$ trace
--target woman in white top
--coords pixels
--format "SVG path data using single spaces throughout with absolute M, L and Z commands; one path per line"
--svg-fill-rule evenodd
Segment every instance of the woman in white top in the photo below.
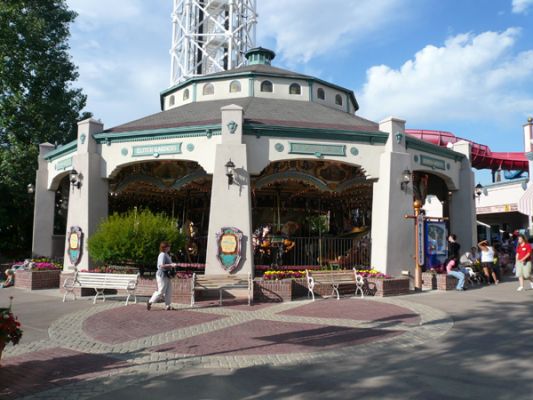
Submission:
M 171 310 L 171 304 L 172 288 L 170 279 L 165 272 L 175 267 L 176 265 L 171 259 L 169 255 L 170 249 L 170 244 L 164 240 L 160 245 L 160 253 L 158 257 L 157 264 L 156 280 L 157 284 L 157 289 L 147 303 L 147 310 L 150 310 L 152 304 L 158 302 L 164 295 L 165 307 L 166 310 Z
M 495 253 L 493 247 L 489 246 L 488 242 L 485 240 L 477 244 L 481 252 L 481 263 L 483 270 L 485 276 L 489 285 L 491 283 L 490 279 L 492 274 L 493 281 L 494 279 L 495 284 L 499 284 L 496 274 L 493 269 L 494 263 L 494 257 Z

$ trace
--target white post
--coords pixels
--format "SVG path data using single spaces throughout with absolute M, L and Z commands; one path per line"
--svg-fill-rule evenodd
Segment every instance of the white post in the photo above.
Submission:
M 242 259 L 237 269 L 233 273 L 253 273 L 254 269 L 252 251 L 251 202 L 250 176 L 248 171 L 247 148 L 242 139 L 243 131 L 243 109 L 235 105 L 231 105 L 222 108 L 222 142 L 217 146 L 215 156 L 215 165 L 213 175 L 208 238 L 208 243 L 205 274 L 222 274 L 226 273 L 217 256 L 218 250 L 217 235 L 223 227 L 234 227 L 243 232 L 242 251 Z M 235 164 L 234 177 L 234 184 L 229 184 L 225 165 L 230 160 Z
M 32 257 L 52 257 L 53 249 L 53 233 L 55 209 L 55 191 L 48 189 L 48 163 L 43 157 L 55 147 L 49 143 L 44 143 L 39 145 L 38 169 L 36 174 L 34 206 L 34 221 L 33 228 Z
M 67 223 L 67 234 L 64 261 L 64 271 L 68 272 L 74 269 L 70 261 L 68 253 L 68 234 L 71 226 L 79 226 L 83 234 L 83 245 L 81 259 L 77 266 L 78 270 L 87 270 L 92 267 L 87 249 L 87 240 L 96 230 L 100 221 L 108 216 L 108 181 L 103 176 L 103 164 L 98 145 L 92 135 L 103 130 L 103 124 L 91 118 L 78 123 L 78 136 L 77 151 L 73 158 L 73 168 L 79 173 L 80 187 L 71 185 L 69 199 Z
M 384 152 L 381 156 L 380 165 L 379 180 L 374 184 L 373 193 L 372 220 L 372 246 L 371 261 L 372 267 L 384 273 L 396 276 L 401 274 L 402 270 L 408 269 L 414 277 L 414 228 L 413 221 L 406 219 L 405 215 L 413 213 L 413 191 L 411 182 L 403 191 L 401 183 L 404 170 L 412 171 L 410 155 L 405 152 L 405 121 L 393 118 L 389 118 L 380 122 L 380 131 L 390 133 Z

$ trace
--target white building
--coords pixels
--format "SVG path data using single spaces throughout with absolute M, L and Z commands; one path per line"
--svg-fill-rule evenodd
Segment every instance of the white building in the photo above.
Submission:
M 353 91 L 314 77 L 277 68 L 270 65 L 275 53 L 258 47 L 247 53 L 248 65 L 237 69 L 191 78 L 161 92 L 161 112 L 109 129 L 94 119 L 80 121 L 77 140 L 54 149 L 50 144 L 41 144 L 36 186 L 33 252 L 43 256 L 52 256 L 55 197 L 60 185 L 69 191 L 67 227 L 80 226 L 86 242 L 109 212 L 125 205 L 156 203 L 184 219 L 191 219 L 207 237 L 205 255 L 206 273 L 222 273 L 224 269 L 218 258 L 217 234 L 225 227 L 235 227 L 243 233 L 242 259 L 237 269 L 242 272 L 254 271 L 253 230 L 267 222 L 281 227 L 295 222 L 293 236 L 313 236 L 303 226 L 310 214 L 328 216 L 330 241 L 340 243 L 349 233 L 372 237 L 368 264 L 392 276 L 413 268 L 414 223 L 404 216 L 413 213 L 414 194 L 436 194 L 443 203 L 452 230 L 466 249 L 475 242 L 474 177 L 469 159 L 471 152 L 469 143 L 460 140 L 450 150 L 405 135 L 405 121 L 391 117 L 378 123 L 356 116 L 359 107 Z M 320 258 L 334 262 L 364 250 L 352 246 L 339 252 L 327 248 Z M 90 255 L 84 247 L 78 268 L 91 268 Z M 65 270 L 74 268 L 65 255 Z M 75 169 L 76 173 L 70 183 L 69 176 Z M 235 168 L 226 168 L 230 159 Z M 430 184 L 421 188 L 421 179 Z M 227 174 L 234 178 L 230 183 Z

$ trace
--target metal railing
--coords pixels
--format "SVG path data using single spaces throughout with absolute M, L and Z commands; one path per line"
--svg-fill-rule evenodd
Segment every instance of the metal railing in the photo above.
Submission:
M 286 252 L 279 248 L 271 247 L 270 251 L 262 252 L 256 252 L 254 259 L 255 265 L 269 265 L 273 267 L 280 266 L 326 266 L 344 268 L 350 268 L 354 266 L 370 266 L 371 246 L 371 240 L 367 238 L 309 237 L 298 237 L 290 239 L 295 242 L 295 246 L 290 251 Z

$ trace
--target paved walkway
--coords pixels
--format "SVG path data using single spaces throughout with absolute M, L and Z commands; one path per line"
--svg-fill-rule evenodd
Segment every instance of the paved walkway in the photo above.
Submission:
M 15 295 L 17 313 L 29 333 L 20 345 L 6 348 L 0 371 L 0 398 L 63 399 L 141 399 L 146 397 L 203 399 L 344 398 L 439 399 L 458 398 L 530 398 L 533 391 L 532 346 L 533 324 L 531 318 L 533 291 L 517 293 L 512 282 L 493 287 L 476 288 L 465 293 L 427 293 L 383 300 L 345 298 L 341 300 L 304 301 L 251 307 L 232 303 L 221 307 L 182 308 L 168 313 L 157 306 L 149 313 L 143 305 L 124 306 L 117 300 L 94 306 L 84 299 L 61 304 L 56 292 L 32 293 L 11 289 L 0 292 L 0 305 L 10 293 Z

